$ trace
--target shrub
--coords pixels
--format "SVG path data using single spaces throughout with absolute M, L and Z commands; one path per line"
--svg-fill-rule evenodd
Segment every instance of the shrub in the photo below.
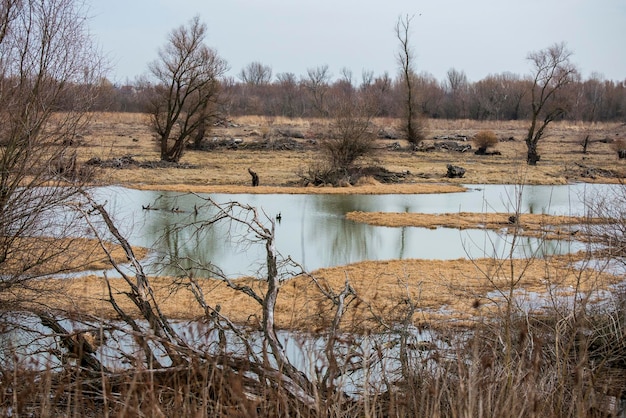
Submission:
M 494 132 L 490 130 L 481 130 L 474 136 L 473 141 L 476 146 L 478 150 L 484 152 L 487 148 L 494 147 L 498 142 L 498 138 Z
M 622 139 L 618 139 L 613 142 L 613 148 L 618 155 L 619 158 L 622 159 L 626 158 L 626 140 Z
M 398 126 L 399 131 L 403 133 L 409 143 L 415 148 L 421 144 L 426 138 L 427 134 L 427 128 L 426 123 L 423 118 L 419 117 L 414 117 L 411 121 L 410 125 L 406 124 Z

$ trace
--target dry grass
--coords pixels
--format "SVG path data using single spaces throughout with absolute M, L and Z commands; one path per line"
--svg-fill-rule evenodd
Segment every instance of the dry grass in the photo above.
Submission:
M 589 181 L 614 182 L 626 172 L 612 147 L 612 142 L 626 137 L 626 126 L 616 123 L 590 124 L 563 122 L 552 123 L 539 147 L 542 158 L 537 167 L 527 166 L 523 139 L 527 129 L 527 121 L 515 121 L 429 120 L 428 125 L 428 142 L 439 136 L 460 134 L 470 137 L 482 130 L 492 130 L 502 140 L 496 148 L 503 154 L 498 156 L 477 156 L 472 153 L 388 151 L 385 146 L 396 141 L 380 140 L 378 160 L 387 169 L 398 172 L 410 172 L 408 183 L 466 183 L 470 184 L 513 182 L 532 184 L 563 184 L 569 181 Z M 102 184 L 123 184 L 131 187 L 172 185 L 201 186 L 243 186 L 250 185 L 249 166 L 260 175 L 261 185 L 291 187 L 300 181 L 299 173 L 320 157 L 319 149 L 309 145 L 304 150 L 276 151 L 269 150 L 221 149 L 210 151 L 187 151 L 182 162 L 196 167 L 188 169 L 169 168 L 155 169 L 104 169 L 97 172 L 97 181 Z M 83 134 L 82 144 L 78 149 L 80 160 L 84 161 L 95 156 L 108 159 L 130 154 L 139 161 L 157 161 L 159 157 L 155 142 L 145 123 L 146 116 L 138 114 L 108 113 L 94 115 L 90 129 Z M 281 129 L 297 129 L 305 136 L 304 143 L 322 136 L 328 131 L 329 120 L 248 117 L 234 119 L 236 126 L 228 128 L 216 127 L 209 135 L 216 138 L 241 138 L 246 143 L 263 141 L 263 134 L 275 139 Z M 445 177 L 447 163 L 463 166 L 468 171 L 463 179 L 449 179 Z M 376 119 L 372 130 L 395 127 L 399 122 L 392 119 Z M 587 134 L 591 136 L 587 154 L 582 153 L 581 141 Z M 361 187 L 352 187 L 348 192 L 361 193 Z M 409 144 L 399 139 L 399 144 L 406 148 Z M 615 175 L 606 176 L 609 171 Z
M 292 278 L 283 284 L 275 314 L 277 327 L 312 331 L 325 329 L 332 319 L 328 314 L 333 309 L 331 303 L 319 292 L 318 283 L 325 291 L 342 292 L 347 277 L 358 296 L 359 302 L 350 305 L 345 315 L 344 325 L 359 330 L 373 329 L 382 323 L 390 323 L 399 319 L 403 311 L 407 297 L 415 302 L 420 313 L 416 318 L 416 325 L 425 324 L 432 326 L 434 322 L 463 324 L 489 314 L 494 306 L 487 296 L 491 292 L 507 289 L 514 282 L 517 289 L 527 292 L 547 292 L 556 287 L 561 294 L 575 288 L 582 292 L 606 288 L 622 279 L 590 270 L 579 271 L 570 267 L 572 261 L 584 255 L 577 255 L 552 257 L 548 260 L 522 260 L 504 261 L 491 259 L 438 261 L 434 260 L 416 260 L 365 261 L 345 266 L 317 270 L 310 276 L 305 275 Z M 112 318 L 117 316 L 107 301 L 109 296 L 104 279 L 95 276 L 63 280 L 66 298 L 59 298 L 57 307 L 71 311 L 91 314 Z M 206 299 L 221 304 L 221 313 L 240 324 L 257 325 L 262 315 L 261 306 L 249 297 L 228 287 L 224 281 L 203 278 L 200 283 Z M 186 279 L 153 276 L 150 280 L 161 309 L 168 317 L 189 319 L 201 317 L 205 314 L 185 287 Z M 122 279 L 110 279 L 119 305 L 129 313 L 139 314 L 132 302 L 123 295 L 129 288 Z M 247 285 L 262 294 L 265 288 L 265 281 L 244 277 L 235 282 Z M 42 284 L 53 288 L 54 279 Z M 516 273 L 511 277 L 511 267 Z M 32 298 L 36 302 L 38 297 L 34 294 Z
M 350 220 L 378 226 L 399 227 L 411 226 L 409 227 L 435 228 L 442 227 L 460 229 L 478 229 L 505 230 L 509 233 L 514 233 L 520 236 L 537 237 L 545 239 L 566 239 L 578 233 L 578 229 L 573 230 L 568 227 L 595 224 L 609 223 L 609 220 L 596 218 L 569 216 L 555 216 L 543 214 L 522 214 L 515 221 L 511 221 L 509 213 L 469 213 L 465 212 L 437 214 L 413 213 L 365 212 L 348 212 L 345 217 Z
M 61 239 L 40 237 L 38 238 L 24 238 L 17 241 L 15 247 L 27 250 L 19 259 L 9 258 L 2 266 L 0 274 L 17 274 L 15 270 L 24 266 L 35 266 L 29 270 L 30 274 L 47 274 L 47 272 L 73 272 L 89 270 L 100 270 L 113 268 L 99 241 L 95 239 L 74 238 L 70 239 Z M 103 244 L 116 263 L 126 263 L 126 254 L 120 246 L 105 242 Z M 147 256 L 148 249 L 138 247 L 133 249 L 138 259 Z
M 148 185 L 144 184 L 134 187 L 141 190 L 151 190 L 204 193 L 259 194 L 368 194 L 425 194 L 454 193 L 463 192 L 467 189 L 459 185 L 449 184 L 427 184 L 423 183 L 407 184 L 398 184 L 384 185 L 379 183 L 373 184 L 369 183 L 354 187 L 292 187 L 270 186 L 260 186 L 256 187 L 241 185 L 208 185 L 204 186 L 198 185 L 177 184 L 161 185 Z

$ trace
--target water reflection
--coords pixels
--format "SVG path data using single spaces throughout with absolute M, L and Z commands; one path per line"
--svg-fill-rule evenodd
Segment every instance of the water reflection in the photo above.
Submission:
M 393 332 L 359 335 L 351 335 L 334 340 L 333 348 L 341 357 L 353 360 L 354 369 L 334 382 L 349 393 L 359 397 L 366 385 L 380 387 L 399 369 L 400 347 L 398 332 Z M 61 351 L 57 335 L 42 325 L 40 319 L 33 315 L 21 314 L 10 319 L 19 319 L 23 325 L 17 328 L 5 329 L 0 336 L 0 365 L 9 370 L 16 369 L 18 363 L 22 369 L 60 371 L 69 360 L 56 357 Z M 71 333 L 89 332 L 104 336 L 105 343 L 97 348 L 94 355 L 103 366 L 112 371 L 127 370 L 130 366 L 129 358 L 135 358 L 141 349 L 133 335 L 134 331 L 122 322 L 96 323 L 83 322 L 59 318 L 59 324 Z M 328 343 L 328 337 L 322 334 L 315 335 L 290 331 L 278 331 L 277 335 L 287 358 L 292 365 L 312 380 L 324 375 L 329 363 L 325 349 Z M 220 355 L 218 330 L 209 325 L 195 321 L 170 321 L 171 327 L 184 343 L 209 355 Z M 266 342 L 261 332 L 245 332 L 245 346 L 240 337 L 227 330 L 224 334 L 227 352 L 234 358 L 245 357 L 248 346 L 260 359 L 266 347 Z M 436 346 L 440 349 L 448 349 L 449 345 L 439 340 L 433 331 L 409 327 L 407 343 L 411 357 L 421 358 L 423 347 Z M 168 355 L 160 349 L 161 345 L 157 343 L 150 347 L 163 366 L 171 367 Z M 142 328 L 149 325 L 143 321 L 137 321 Z M 273 361 L 271 356 L 266 360 Z
M 470 187 L 468 192 L 433 195 L 265 195 L 243 194 L 237 195 L 211 194 L 211 198 L 220 203 L 235 201 L 257 207 L 271 220 L 281 213 L 281 221 L 276 223 L 276 247 L 283 256 L 290 256 L 309 270 L 367 260 L 400 259 L 408 258 L 445 259 L 489 257 L 507 257 L 511 249 L 511 236 L 493 231 L 471 230 L 375 227 L 346 220 L 345 213 L 355 211 L 418 212 L 428 213 L 473 212 L 511 212 L 519 204 L 522 212 L 579 215 L 585 214 L 584 198 L 604 192 L 609 185 L 544 186 L 476 185 Z M 141 191 L 109 186 L 96 191 L 100 199 L 104 200 L 132 244 L 145 246 L 155 250 L 150 264 L 151 272 L 177 274 L 181 269 L 195 269 L 201 274 L 199 266 L 213 263 L 230 276 L 253 274 L 263 268 L 264 250 L 261 245 L 251 244 L 243 245 L 245 231 L 239 226 L 223 223 L 206 228 L 201 225 L 216 212 L 202 208 L 204 196 L 167 192 Z M 530 238 L 517 239 L 513 254 L 517 257 L 568 252 L 582 248 L 581 244 L 568 242 L 543 242 Z M 178 268 L 167 267 L 171 260 L 179 260 Z

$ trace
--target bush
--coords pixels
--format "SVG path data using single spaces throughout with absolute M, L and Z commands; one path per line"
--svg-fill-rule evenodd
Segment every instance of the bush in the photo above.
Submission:
M 494 132 L 489 130 L 480 131 L 474 136 L 473 141 L 476 146 L 479 150 L 484 152 L 487 148 L 494 147 L 499 142 L 498 138 Z
M 618 155 L 619 158 L 622 159 L 626 158 L 626 140 L 622 139 L 619 139 L 613 142 L 613 148 Z
M 419 117 L 416 117 L 411 120 L 410 126 L 407 124 L 399 126 L 398 128 L 403 134 L 406 138 L 409 143 L 413 145 L 414 148 L 418 146 L 426 139 L 427 133 L 427 127 L 425 122 L 423 118 Z

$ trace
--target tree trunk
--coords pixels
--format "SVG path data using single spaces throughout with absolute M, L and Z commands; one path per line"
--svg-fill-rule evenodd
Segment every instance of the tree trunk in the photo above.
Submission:
M 162 140 L 162 144 L 166 144 L 161 148 L 161 160 L 174 163 L 178 163 L 182 157 L 185 146 L 185 140 L 183 139 L 177 138 L 173 144 L 168 148 L 168 140 Z
M 248 170 L 248 171 L 252 178 L 252 186 L 255 187 L 259 186 L 259 177 L 256 172 L 252 171 L 249 167 Z
M 83 368 L 90 372 L 94 372 L 98 373 L 107 372 L 107 368 L 102 365 L 95 355 L 96 348 L 91 345 L 88 339 L 85 338 L 85 333 L 73 333 L 67 330 L 61 325 L 59 321 L 50 314 L 45 312 L 38 313 L 42 325 L 52 330 L 59 339 L 61 344 L 67 351 L 69 355 L 77 358 L 77 363 Z
M 527 164 L 535 166 L 540 159 L 540 156 L 537 151 L 537 145 L 536 143 L 531 141 L 532 142 L 527 142 L 528 149 L 527 158 Z
M 587 154 L 588 151 L 587 150 L 589 142 L 589 139 L 590 135 L 586 135 L 585 139 L 584 140 L 582 145 L 583 147 L 583 154 Z
M 199 123 L 198 126 L 197 130 L 195 134 L 193 143 L 194 149 L 198 150 L 201 149 L 204 138 L 207 130 L 206 118 L 207 117 L 203 114 Z

